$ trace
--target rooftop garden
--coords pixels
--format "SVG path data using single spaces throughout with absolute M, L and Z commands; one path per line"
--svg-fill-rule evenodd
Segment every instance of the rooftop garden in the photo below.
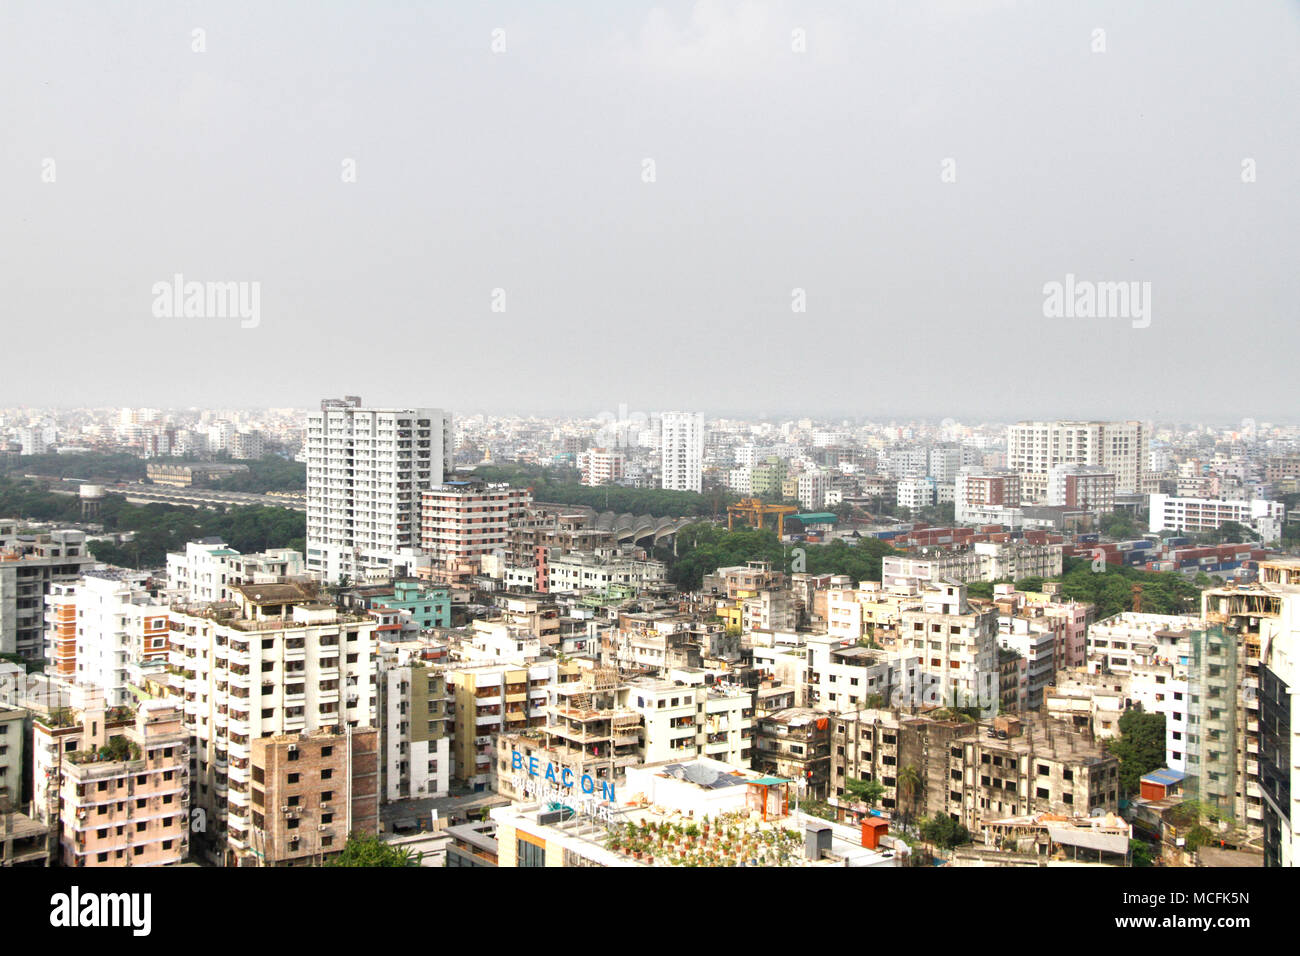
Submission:
M 791 866 L 801 859 L 802 841 L 798 834 L 778 825 L 753 821 L 746 814 L 730 813 L 697 822 L 693 819 L 628 822 L 614 828 L 605 845 L 607 849 L 648 865 L 701 866 Z
M 75 764 L 81 764 L 101 762 L 114 762 L 137 761 L 143 759 L 142 751 L 139 745 L 121 736 L 111 737 L 107 744 L 97 750 L 93 749 L 73 752 L 68 755 L 69 761 Z

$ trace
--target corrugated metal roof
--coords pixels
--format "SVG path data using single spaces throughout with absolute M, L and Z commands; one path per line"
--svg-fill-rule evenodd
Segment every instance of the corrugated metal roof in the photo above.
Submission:
M 1077 828 L 1047 826 L 1049 837 L 1053 843 L 1073 846 L 1121 855 L 1128 853 L 1129 838 L 1122 834 L 1101 833 Z
M 1179 783 L 1187 776 L 1184 772 L 1167 768 L 1163 768 L 1152 772 L 1145 775 L 1141 778 L 1142 782 L 1150 782 L 1167 786 Z

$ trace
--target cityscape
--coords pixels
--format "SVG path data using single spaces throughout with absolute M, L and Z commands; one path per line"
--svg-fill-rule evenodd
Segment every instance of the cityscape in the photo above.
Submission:
M 444 913 L 480 916 L 524 897 L 510 871 L 549 868 L 554 889 L 594 892 L 542 928 L 512 913 L 508 942 L 546 948 L 635 943 L 680 924 L 663 879 L 700 880 L 692 900 L 734 901 L 744 943 L 806 948 L 824 924 L 832 946 L 858 943 L 834 904 L 776 930 L 763 905 L 807 872 L 855 868 L 869 931 L 863 945 L 949 945 L 1011 920 L 1085 940 L 1140 930 L 1227 934 L 1284 925 L 1300 808 L 1300 321 L 1300 2 L 1187 0 L 483 0 L 274 0 L 2 0 L 0 21 L 0 909 L 17 930 L 171 945 L 205 931 L 250 930 L 256 945 L 339 945 L 354 928 L 389 944 L 468 946 Z M 655 888 L 640 912 L 601 908 L 602 869 Z M 703 941 L 719 938 L 711 911 L 683 924 Z
M 71 867 L 435 866 L 1096 867 L 1291 866 L 1294 859 L 1289 748 L 1300 595 L 1300 426 L 1248 419 L 1230 424 L 1127 421 L 893 422 L 720 418 L 679 410 L 548 418 L 463 414 L 435 406 L 375 407 L 352 395 L 321 399 L 312 410 L 6 409 L 0 418 L 0 791 L 5 865 Z

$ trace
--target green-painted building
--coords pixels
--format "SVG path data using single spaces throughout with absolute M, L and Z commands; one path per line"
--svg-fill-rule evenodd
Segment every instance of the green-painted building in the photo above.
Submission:
M 381 595 L 374 598 L 372 602 L 374 607 L 385 607 L 409 612 L 417 625 L 421 630 L 442 627 L 450 627 L 451 615 L 451 601 L 449 589 L 439 587 L 429 587 L 418 582 L 400 581 L 395 583 L 392 596 Z

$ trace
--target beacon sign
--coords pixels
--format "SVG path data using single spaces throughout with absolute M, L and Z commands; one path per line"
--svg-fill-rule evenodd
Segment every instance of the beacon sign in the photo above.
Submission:
M 613 821 L 614 815 L 615 787 L 610 781 L 596 779 L 586 772 L 578 776 L 570 767 L 559 767 L 548 761 L 544 769 L 536 756 L 526 757 L 518 752 L 511 752 L 515 788 L 518 793 L 537 800 L 565 803 L 576 811 L 599 819 Z

